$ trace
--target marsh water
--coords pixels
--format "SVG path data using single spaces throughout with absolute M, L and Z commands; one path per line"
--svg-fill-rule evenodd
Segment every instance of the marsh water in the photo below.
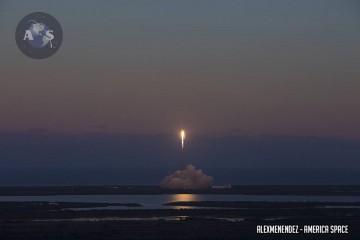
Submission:
M 296 195 L 233 195 L 187 194 L 165 194 L 163 195 L 66 195 L 44 196 L 0 196 L 0 201 L 37 201 L 60 202 L 69 202 L 108 203 L 138 203 L 143 206 L 140 208 L 152 209 L 175 208 L 193 208 L 195 207 L 163 206 L 164 203 L 183 201 L 261 201 L 284 202 L 305 202 L 309 201 L 316 202 L 360 202 L 360 196 L 330 196 Z M 125 208 L 120 206 L 111 206 L 104 209 L 110 209 Z

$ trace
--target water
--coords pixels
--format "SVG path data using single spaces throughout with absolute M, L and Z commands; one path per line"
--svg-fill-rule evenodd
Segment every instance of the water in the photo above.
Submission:
M 295 202 L 304 202 L 308 201 L 321 202 L 360 202 L 360 196 L 318 196 L 296 195 L 298 196 L 290 195 L 219 195 L 197 194 L 165 194 L 163 195 L 67 195 L 45 196 L 0 196 L 0 201 L 37 201 L 60 202 L 79 202 L 100 203 L 98 202 L 107 203 L 138 203 L 142 205 L 141 209 L 145 208 L 150 209 L 177 208 L 193 208 L 195 207 L 173 206 L 165 206 L 161 204 L 172 202 L 181 201 L 256 201 Z M 119 209 L 123 209 L 127 207 L 119 207 Z
M 57 222 L 67 221 L 78 222 L 88 222 L 109 221 L 146 221 L 163 220 L 167 221 L 172 220 L 172 221 L 177 220 L 185 220 L 189 217 L 187 216 L 164 216 L 160 217 L 142 217 L 144 218 L 138 217 L 127 217 L 129 218 L 123 217 L 114 217 L 94 218 L 83 218 L 63 219 L 35 219 L 31 221 L 40 222 L 50 222 L 48 221 Z M 211 219 L 224 220 L 233 222 L 244 221 L 244 218 L 220 218 L 214 217 L 208 218 L 204 217 L 204 219 Z M 267 220 L 276 220 L 275 218 L 273 219 L 264 219 Z

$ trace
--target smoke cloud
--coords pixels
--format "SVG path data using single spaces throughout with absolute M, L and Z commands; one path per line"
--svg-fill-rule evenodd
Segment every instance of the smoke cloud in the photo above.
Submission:
M 184 170 L 179 170 L 164 178 L 161 183 L 160 186 L 164 188 L 173 189 L 202 189 L 211 187 L 211 186 L 213 182 L 214 178 L 203 173 L 202 169 L 198 169 L 193 165 L 188 164 Z

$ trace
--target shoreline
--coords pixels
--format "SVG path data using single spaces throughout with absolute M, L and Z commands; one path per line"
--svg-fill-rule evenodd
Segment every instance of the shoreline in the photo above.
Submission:
M 0 187 L 0 196 L 45 196 L 68 195 L 152 195 L 175 194 L 203 194 L 226 195 L 295 195 L 328 196 L 360 196 L 360 185 L 234 185 L 230 188 L 226 188 L 220 189 L 216 188 L 202 189 L 165 189 L 155 185 L 143 186 L 137 186 L 44 186 L 22 187 Z

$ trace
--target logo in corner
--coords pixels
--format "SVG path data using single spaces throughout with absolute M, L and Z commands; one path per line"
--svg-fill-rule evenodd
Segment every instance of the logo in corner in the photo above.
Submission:
M 15 36 L 17 44 L 22 53 L 31 58 L 36 59 L 42 59 L 47 58 L 51 56 L 56 52 L 57 52 L 61 45 L 63 37 L 62 29 L 58 21 L 54 17 L 49 14 L 42 12 L 36 12 L 28 15 L 23 18 L 19 23 L 16 30 Z

